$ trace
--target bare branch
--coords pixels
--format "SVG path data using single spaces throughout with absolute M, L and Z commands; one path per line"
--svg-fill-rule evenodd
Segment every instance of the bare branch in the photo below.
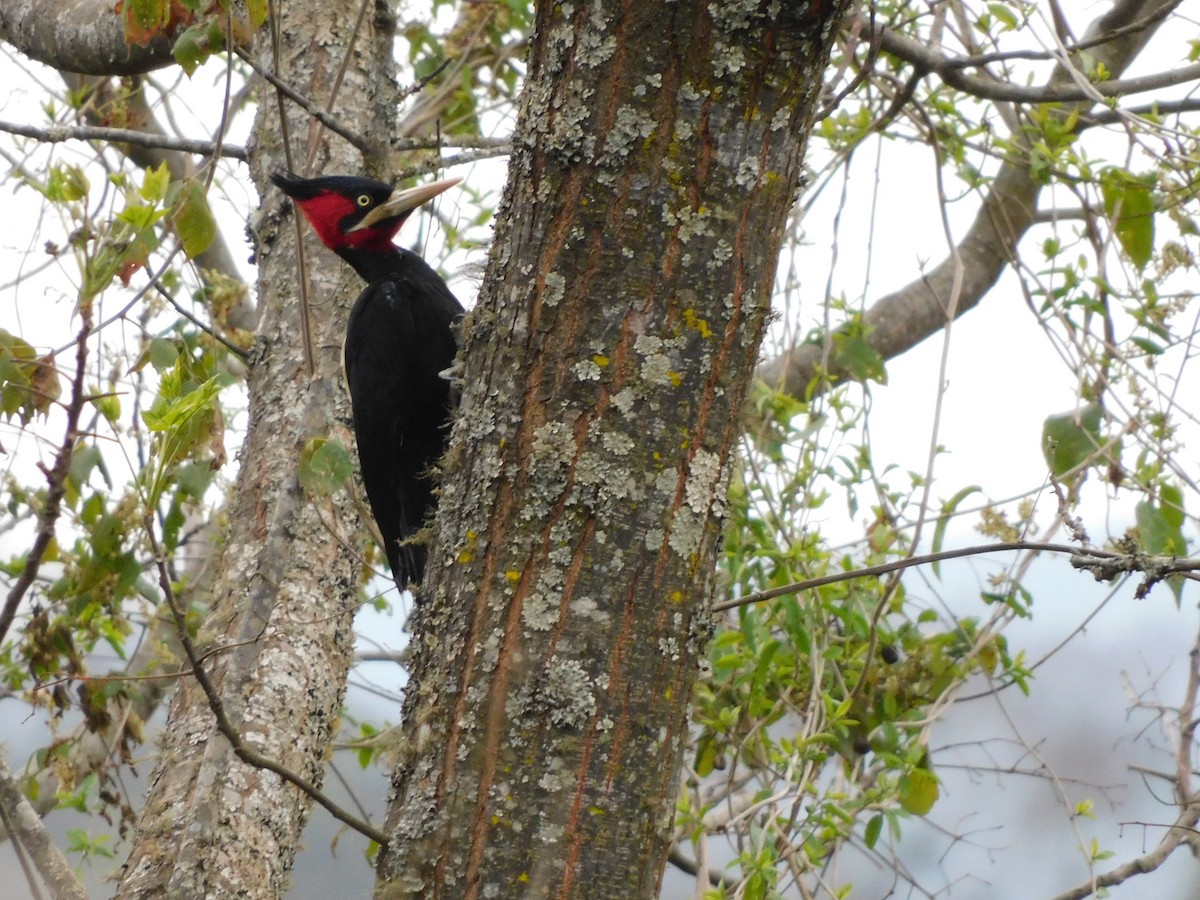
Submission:
M 59 143 L 72 140 L 89 141 L 95 140 L 129 144 L 137 146 L 212 156 L 219 151 L 222 156 L 246 162 L 247 156 L 245 147 L 226 145 L 219 146 L 213 141 L 176 138 L 161 134 L 154 134 L 136 130 L 84 125 L 68 126 L 34 126 L 18 123 L 0 121 L 0 131 L 31 138 L 48 143 Z
M 1200 560 L 1171 557 L 1158 557 L 1137 553 L 1122 553 L 1094 548 L 1081 548 L 1073 545 L 1031 541 L 1013 541 L 961 548 L 905 558 L 874 566 L 842 572 L 790 584 L 714 604 L 714 611 L 719 612 L 844 581 L 877 576 L 945 560 L 1009 551 L 1044 552 L 1069 554 L 1074 568 L 1091 573 L 1098 580 L 1110 580 L 1124 573 L 1142 573 L 1146 578 L 1138 590 L 1139 599 L 1157 582 L 1171 575 L 1193 577 L 1200 568 Z
M 282 94 L 303 109 L 322 125 L 340 136 L 365 154 L 372 152 L 372 145 L 367 139 L 339 121 L 314 102 L 289 86 L 286 82 L 267 70 L 248 51 L 238 50 L 238 56 Z
M 1128 79 L 1094 82 L 1088 90 L 1072 85 L 1051 83 L 1035 87 L 1003 82 L 967 74 L 963 71 L 964 61 L 945 56 L 925 44 L 885 28 L 879 28 L 877 35 L 882 50 L 914 65 L 920 72 L 937 74 L 946 84 L 962 92 L 981 99 L 1026 103 L 1071 102 L 1092 102 L 1096 96 L 1113 97 L 1146 92 L 1193 81 L 1200 77 L 1200 64 Z
M 1181 843 L 1192 840 L 1193 833 L 1200 818 L 1200 801 L 1194 800 L 1184 807 L 1175 822 L 1167 827 L 1167 833 L 1153 850 L 1107 872 L 1098 874 L 1077 886 L 1056 896 L 1051 900 L 1078 900 L 1091 896 L 1099 889 L 1123 883 L 1133 877 L 1152 872 L 1161 866 L 1174 852 Z

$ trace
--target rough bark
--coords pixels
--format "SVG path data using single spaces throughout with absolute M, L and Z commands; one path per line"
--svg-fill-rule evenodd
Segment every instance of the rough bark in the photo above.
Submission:
M 377 886 L 377 897 L 650 897 L 656 893 L 667 852 L 690 694 L 711 626 L 710 597 L 739 410 L 756 362 L 786 217 L 794 199 L 812 109 L 840 4 L 711 3 L 695 0 L 633 4 L 594 0 L 586 3 L 540 3 L 513 154 L 487 277 L 466 334 L 464 397 L 447 464 L 425 599 L 416 615 L 404 729 Z
M 995 177 L 970 228 L 952 253 L 926 274 L 877 301 L 862 315 L 868 341 L 885 360 L 897 356 L 944 328 L 950 316 L 957 317 L 978 305 L 1016 255 L 1016 246 L 1036 219 L 1038 198 L 1044 186 L 1031 172 L 1027 161 L 1035 134 L 1024 132 L 1013 137 L 1013 148 Z M 1118 31 L 1136 21 L 1147 21 L 1146 28 L 1122 34 L 1114 40 L 1089 48 L 1087 58 L 1092 65 L 1103 65 L 1114 79 L 1124 72 L 1165 18 L 1162 12 L 1179 4 L 1179 0 L 1119 0 L 1090 26 L 1083 40 Z M 759 377 L 768 384 L 803 400 L 810 395 L 815 380 L 821 373 L 837 381 L 849 376 L 828 351 L 834 335 L 827 335 L 824 340 L 802 344 L 760 366 Z M 1075 76 L 1060 63 L 1049 78 L 1049 88 L 1075 85 Z M 1074 110 L 1082 115 L 1097 104 L 1093 99 L 1065 105 L 1059 114 L 1065 119 Z M 912 48 L 913 62 L 920 68 L 929 68 L 928 50 Z M 894 38 L 884 42 L 884 48 L 903 57 L 906 43 Z
M 170 41 L 160 38 L 145 47 L 126 44 L 123 21 L 115 11 L 113 0 L 3 0 L 0 4 L 0 39 L 14 46 L 30 58 L 61 71 L 98 75 L 124 75 L 144 73 L 173 63 Z
M 349 442 L 347 404 L 341 380 L 340 347 L 348 306 L 359 289 L 355 276 L 308 241 L 313 305 L 315 376 L 309 377 L 302 350 L 294 235 L 290 206 L 280 194 L 265 189 L 265 171 L 286 165 L 276 103 L 267 95 L 256 126 L 254 175 L 265 198 L 257 222 L 261 323 L 248 372 L 249 422 L 216 585 L 198 639 L 211 651 L 204 663 L 221 695 L 224 708 L 249 746 L 314 784 L 319 784 L 341 704 L 352 643 L 351 619 L 358 598 L 359 564 L 347 547 L 358 518 L 343 492 L 320 502 L 304 494 L 297 479 L 301 451 L 309 439 L 332 433 Z M 117 897 L 277 897 L 282 893 L 311 801 L 274 774 L 242 764 L 215 729 L 213 713 L 193 679 L 184 678 L 173 699 L 159 759 Z M 282 43 L 278 69 L 311 96 L 326 101 L 355 23 L 341 7 L 311 0 L 280 5 Z M 383 10 L 359 36 L 336 101 L 342 120 L 366 133 L 387 134 L 394 113 L 390 22 Z M 362 159 L 348 144 L 312 133 L 306 114 L 289 112 L 294 157 L 304 160 L 311 137 L 318 137 L 315 166 L 325 171 L 362 171 Z M 260 35 L 259 58 L 271 60 L 270 40 Z

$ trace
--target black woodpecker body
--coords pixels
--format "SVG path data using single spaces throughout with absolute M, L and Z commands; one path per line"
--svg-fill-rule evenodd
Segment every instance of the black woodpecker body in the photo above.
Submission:
M 396 583 L 403 590 L 422 581 L 427 555 L 426 545 L 409 541 L 424 524 L 435 504 L 432 469 L 445 451 L 453 405 L 451 385 L 443 373 L 451 367 L 457 350 L 453 327 L 464 309 L 435 271 L 416 254 L 393 245 L 393 239 L 414 208 L 459 182 L 459 178 L 399 191 L 375 180 L 344 176 L 303 179 L 284 172 L 270 176 L 276 185 L 293 199 L 324 244 L 348 262 L 368 284 L 351 310 L 345 342 L 345 365 L 363 481 Z

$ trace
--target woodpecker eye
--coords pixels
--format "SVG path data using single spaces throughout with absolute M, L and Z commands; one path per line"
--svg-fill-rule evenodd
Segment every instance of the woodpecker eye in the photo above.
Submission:
M 361 207 L 368 207 L 371 203 L 371 197 L 366 194 L 362 194 L 357 197 L 357 204 Z

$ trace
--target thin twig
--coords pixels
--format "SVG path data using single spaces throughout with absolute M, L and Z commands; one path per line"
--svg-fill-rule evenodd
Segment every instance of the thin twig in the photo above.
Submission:
M 280 78 L 264 69 L 247 51 L 240 49 L 236 52 L 254 71 L 276 88 L 277 92 L 298 105 L 325 127 L 342 137 L 364 153 L 370 152 L 370 142 L 360 135 L 320 108 L 317 104 L 295 91 Z
M 306 371 L 310 379 L 315 376 L 315 353 L 310 312 L 309 283 L 306 254 L 302 226 L 299 215 L 293 217 L 299 279 L 299 314 L 301 337 Z M 241 57 L 269 82 L 275 86 L 276 107 L 279 118 L 285 162 L 288 171 L 296 172 L 292 149 L 292 141 L 285 100 L 289 90 L 283 82 L 269 75 L 246 53 Z M 272 59 L 276 72 L 280 72 L 282 67 L 281 36 L 279 30 L 279 19 L 274 8 L 274 0 L 268 0 L 268 6 L 272 52 Z M 304 100 L 292 98 L 320 120 L 318 113 L 308 109 Z M 342 132 L 330 124 L 324 123 L 338 134 Z
M 1143 76 L 1095 82 L 1084 89 L 1077 85 L 1053 84 L 1030 86 L 1007 82 L 998 82 L 967 74 L 949 58 L 920 42 L 885 28 L 879 28 L 878 37 L 882 50 L 911 64 L 921 72 L 938 74 L 946 84 L 966 94 L 982 99 L 1023 103 L 1072 102 L 1092 102 L 1098 97 L 1114 97 L 1151 91 L 1195 81 L 1200 77 L 1200 63 Z
M 1010 541 L 937 552 L 797 582 L 714 604 L 713 612 L 721 612 L 779 597 L 799 593 L 826 585 L 881 575 L 945 560 L 1009 551 L 1025 551 L 1070 554 L 1072 567 L 1090 572 L 1099 580 L 1108 580 L 1124 572 L 1140 572 L 1145 574 L 1148 583 L 1152 584 L 1170 575 L 1180 575 L 1195 579 L 1200 568 L 1200 560 L 1170 557 L 1157 557 L 1140 554 L 1126 554 L 1095 548 L 1082 548 L 1074 545 L 1032 541 Z
M 93 327 L 89 335 L 96 334 L 115 322 L 124 318 L 151 290 L 168 270 L 182 248 L 182 244 L 177 240 L 171 251 L 157 270 L 151 274 L 147 268 L 148 282 L 134 294 L 132 298 L 117 311 Z M 56 348 L 55 353 L 65 352 L 66 347 Z
M 217 332 L 215 328 L 208 325 L 201 321 L 178 302 L 172 294 L 164 289 L 156 280 L 153 284 L 156 291 L 181 315 L 202 331 L 225 346 L 227 350 L 234 354 L 244 361 L 250 360 L 248 351 L 234 344 L 225 337 Z
M 354 26 L 346 46 L 323 110 L 324 114 L 328 115 L 335 105 L 358 38 L 362 30 L 368 8 L 372 6 L 372 0 L 362 0 Z M 319 147 L 321 134 L 320 129 L 313 129 L 310 133 L 309 145 L 307 149 L 303 173 L 305 177 L 309 177 Z M 358 147 L 368 161 L 378 155 L 378 149 Z
M 964 57 L 949 57 L 946 65 L 955 68 L 979 68 L 994 63 L 1020 60 L 1027 61 L 1058 61 L 1062 54 L 1048 51 L 1020 50 L 1016 51 L 1001 51 L 975 54 Z M 1125 26 L 1108 31 L 1087 39 L 1072 42 L 1065 45 L 1066 52 L 1072 54 L 1106 44 L 1118 38 L 1131 34 L 1139 33 L 1154 25 L 1171 13 L 1171 7 L 1168 6 Z
M 4 639 L 12 625 L 21 601 L 35 579 L 43 557 L 54 537 L 56 524 L 60 514 L 78 430 L 80 416 L 85 399 L 84 383 L 87 357 L 87 343 L 92 327 L 92 304 L 84 301 L 80 306 L 81 325 L 76 341 L 76 368 L 70 402 L 67 406 L 67 419 L 64 437 L 56 456 L 54 466 L 46 473 L 49 487 L 39 519 L 38 531 L 22 571 L 10 589 L 0 613 L 0 643 Z
M 506 142 L 494 146 L 475 150 L 469 150 L 451 157 L 434 158 L 423 163 L 404 169 L 400 174 L 401 181 L 414 177 L 449 168 L 509 154 L 512 146 Z

